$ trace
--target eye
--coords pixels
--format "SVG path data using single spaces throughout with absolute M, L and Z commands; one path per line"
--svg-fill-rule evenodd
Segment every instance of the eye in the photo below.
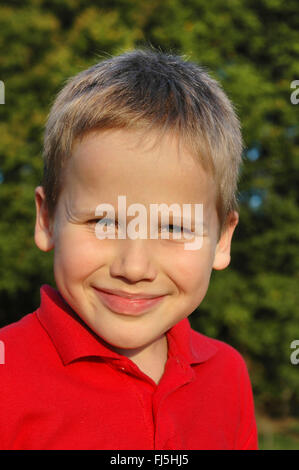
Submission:
M 188 232 L 190 232 L 190 230 L 189 230 L 184 227 L 183 227 L 176 225 L 168 224 L 170 225 L 166 225 L 162 226 L 162 231 L 165 228 L 173 233 L 183 233 L 183 231 Z
M 173 241 L 180 242 L 185 242 L 190 241 L 190 236 L 186 234 L 191 234 L 192 232 L 184 226 L 180 226 L 171 224 L 168 225 L 163 225 L 162 224 L 160 232 L 163 239 L 166 234 L 166 238 Z
M 168 224 L 170 225 L 166 225 L 162 226 L 162 230 L 165 229 L 168 231 L 177 232 L 175 233 L 180 233 L 182 231 L 182 227 L 176 225 Z
M 113 219 L 109 218 L 104 218 L 100 219 L 92 219 L 87 222 L 91 225 L 98 223 L 100 223 L 100 225 L 104 225 L 111 226 L 112 224 L 115 225 L 115 221 Z

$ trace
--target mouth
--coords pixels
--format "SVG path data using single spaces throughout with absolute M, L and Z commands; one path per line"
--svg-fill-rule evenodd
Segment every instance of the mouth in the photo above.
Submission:
M 96 293 L 104 305 L 114 312 L 117 313 L 136 316 L 145 312 L 156 306 L 163 301 L 165 295 L 154 296 L 147 294 L 134 294 L 126 293 L 122 291 L 111 291 L 95 288 Z

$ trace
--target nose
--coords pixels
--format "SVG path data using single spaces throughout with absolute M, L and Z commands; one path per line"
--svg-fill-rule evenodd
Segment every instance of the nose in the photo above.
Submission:
M 126 282 L 135 283 L 142 280 L 154 280 L 157 275 L 157 269 L 154 265 L 153 254 L 152 248 L 148 242 L 148 240 L 140 239 L 133 240 L 127 239 L 125 240 L 118 240 L 118 249 L 114 258 L 110 266 L 110 275 L 113 277 L 120 277 Z

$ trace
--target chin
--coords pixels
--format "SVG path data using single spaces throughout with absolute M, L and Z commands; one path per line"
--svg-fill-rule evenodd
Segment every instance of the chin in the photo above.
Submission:
M 106 341 L 113 347 L 118 349 L 129 350 L 136 350 L 134 349 L 142 348 L 149 344 L 154 340 L 150 339 L 143 339 L 143 341 L 140 337 L 138 338 L 131 339 L 127 337 L 128 338 L 115 338 L 110 340 L 112 341 Z

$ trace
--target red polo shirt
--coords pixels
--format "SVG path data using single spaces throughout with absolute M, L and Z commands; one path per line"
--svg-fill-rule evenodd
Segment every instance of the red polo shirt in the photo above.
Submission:
M 168 348 L 168 358 L 163 375 L 158 385 L 138 368 L 130 359 L 115 352 L 100 338 L 90 330 L 66 303 L 58 291 L 44 284 L 41 288 L 41 306 L 36 310 L 19 321 L 0 329 L 0 338 L 5 348 L 5 364 L 0 364 L 0 449 L 107 449 L 114 450 L 163 449 L 170 450 L 213 449 L 257 449 L 257 435 L 251 386 L 246 365 L 241 355 L 228 344 L 205 336 L 191 329 L 188 319 L 184 319 L 167 332 Z

